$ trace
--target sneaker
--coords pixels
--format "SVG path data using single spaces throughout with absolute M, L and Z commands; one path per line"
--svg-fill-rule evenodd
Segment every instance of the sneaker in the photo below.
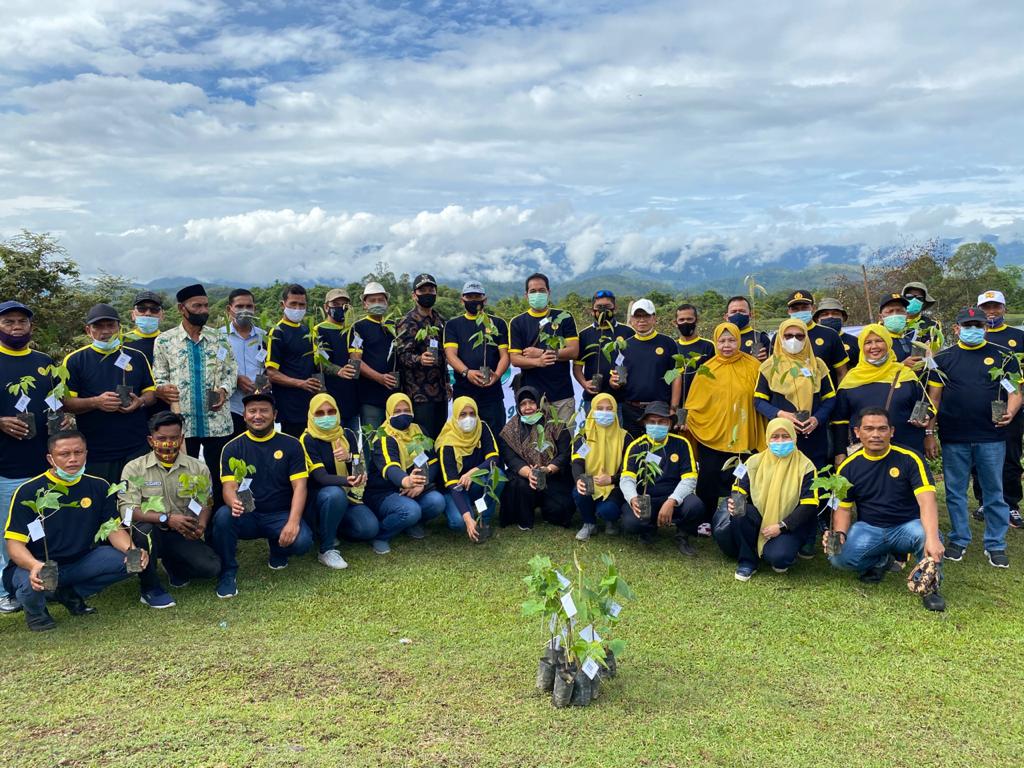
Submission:
M 894 559 L 889 567 L 889 571 L 894 573 L 898 573 L 904 570 L 907 563 L 905 559 L 904 560 Z
M 687 557 L 697 557 L 697 551 L 691 543 L 686 535 L 679 535 L 677 538 L 677 548 L 680 554 Z
M 951 542 L 945 544 L 943 559 L 954 562 L 959 562 L 963 560 L 967 548 Z
M 614 521 L 606 521 L 604 533 L 608 536 L 618 536 L 620 533 L 620 528 L 618 524 Z
M 937 592 L 922 596 L 922 603 L 926 610 L 939 612 L 945 611 L 946 605 L 944 598 Z
M 1001 568 L 1009 568 L 1010 564 L 1005 550 L 986 550 L 989 564 L 994 567 Z
M 804 543 L 800 548 L 798 552 L 798 558 L 806 560 L 813 559 L 816 552 L 816 542 L 813 538 L 809 541 Z
M 56 628 L 56 623 L 45 608 L 38 614 L 30 614 L 26 612 L 26 621 L 28 629 L 32 631 L 39 632 L 53 630 Z
M 383 540 L 373 540 L 372 545 L 373 551 L 378 554 L 383 555 L 389 554 L 391 550 L 389 543 Z
M 789 568 L 781 568 L 773 566 L 772 567 L 773 572 L 777 573 L 778 574 L 784 574 L 788 573 Z
M 235 576 L 226 574 L 220 577 L 216 589 L 217 598 L 226 599 L 235 597 L 238 593 Z
M 736 580 L 743 582 L 748 582 L 757 570 L 749 566 L 741 566 L 736 569 L 734 576 Z
M 140 598 L 141 603 L 155 609 L 173 608 L 176 604 L 173 598 L 165 591 L 161 588 L 154 588 L 142 594 Z
M 22 607 L 19 601 L 13 597 L 8 595 L 0 598 L 0 613 L 6 614 L 18 612 L 22 610 Z
M 709 537 L 712 535 L 712 531 L 710 523 L 705 522 L 698 524 L 697 532 L 698 537 Z
M 872 567 L 860 574 L 859 580 L 864 583 L 875 584 L 881 582 L 889 571 L 893 557 L 888 556 L 884 563 L 876 565 Z
M 288 567 L 288 557 L 283 557 L 275 558 L 272 554 L 268 559 L 268 567 L 272 570 L 282 570 Z
M 58 587 L 54 596 L 56 600 L 63 605 L 68 610 L 70 614 L 75 616 L 88 615 L 97 613 L 97 609 L 93 607 L 88 606 L 85 601 L 77 592 L 73 587 Z
M 519 524 L 518 527 L 520 531 L 530 532 L 533 530 L 533 526 L 526 526 L 522 524 Z
M 1010 509 L 1009 516 L 1009 522 L 1010 526 L 1016 529 L 1024 529 L 1024 519 L 1018 509 Z
M 347 563 L 339 552 L 335 549 L 331 549 L 318 555 L 319 562 L 328 567 L 334 569 L 343 569 L 347 568 Z
M 978 521 L 984 521 L 985 519 L 984 506 L 979 506 L 972 514 L 973 518 Z
M 426 538 L 426 533 L 422 525 L 418 523 L 409 527 L 406 531 L 409 537 L 415 540 L 420 540 Z
M 587 524 L 585 523 L 577 533 L 575 537 L 577 541 L 588 541 L 597 531 L 597 524 Z

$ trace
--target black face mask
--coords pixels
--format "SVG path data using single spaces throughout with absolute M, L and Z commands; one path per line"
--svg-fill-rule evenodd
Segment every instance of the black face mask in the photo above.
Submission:
M 681 322 L 677 324 L 677 328 L 681 336 L 688 338 L 695 333 L 697 326 L 697 322 Z
M 467 313 L 471 315 L 477 315 L 483 307 L 484 303 L 482 300 L 467 300 L 463 302 Z
M 343 323 L 348 308 L 347 306 L 329 308 L 330 318 L 337 323 Z
M 436 294 L 424 294 L 422 295 L 417 295 L 416 300 L 419 305 L 420 306 L 427 309 L 432 308 L 436 302 Z
M 6 347 L 13 350 L 21 350 L 28 344 L 31 338 L 31 332 L 21 336 L 15 336 L 6 332 L 0 331 L 0 342 Z
M 185 317 L 190 324 L 197 327 L 201 327 L 205 325 L 209 318 L 209 312 L 198 313 L 186 312 Z
M 843 320 L 840 318 L 835 318 L 831 317 L 829 318 L 823 318 L 817 321 L 818 324 L 831 329 L 840 334 L 843 324 Z

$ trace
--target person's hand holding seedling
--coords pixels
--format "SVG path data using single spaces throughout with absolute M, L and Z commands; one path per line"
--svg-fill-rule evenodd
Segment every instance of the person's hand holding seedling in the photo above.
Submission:
M 0 417 L 0 431 L 15 439 L 20 440 L 24 439 L 29 434 L 29 427 L 21 419 L 14 417 Z
M 180 393 L 177 387 L 171 384 L 161 384 L 156 389 L 156 397 L 169 404 L 179 402 L 180 400 Z
M 117 408 L 117 412 L 124 414 L 132 413 L 139 409 L 144 403 L 143 399 L 138 396 L 133 392 L 129 392 L 130 404 L 127 406 L 120 406 Z M 118 397 L 118 401 L 120 404 L 120 399 L 115 393 L 115 397 Z

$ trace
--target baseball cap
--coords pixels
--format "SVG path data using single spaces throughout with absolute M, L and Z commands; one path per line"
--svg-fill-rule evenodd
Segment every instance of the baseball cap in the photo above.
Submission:
M 480 294 L 486 296 L 486 292 L 483 285 L 478 281 L 474 280 L 470 280 L 465 282 L 462 288 L 462 295 L 473 294 Z
M 638 311 L 642 311 L 648 314 L 653 315 L 657 313 L 654 304 L 649 299 L 643 298 L 634 302 L 630 310 L 630 316 L 635 315 Z
M 814 303 L 813 295 L 810 291 L 798 290 L 790 294 L 787 300 L 787 306 L 791 306 L 798 303 Z
M 908 305 L 908 301 L 905 296 L 899 293 L 890 292 L 881 295 L 879 302 L 879 311 L 887 305 L 891 303 L 900 303 L 905 309 Z
M 245 395 L 242 399 L 243 406 L 248 404 L 251 402 L 269 402 L 276 410 L 276 402 L 272 394 L 268 392 L 256 392 L 251 394 Z
M 673 416 L 669 408 L 668 404 L 662 401 L 654 401 L 647 404 L 644 410 L 642 418 L 651 415 L 667 418 L 672 418 Z
M 423 273 L 416 276 L 413 282 L 413 289 L 415 290 L 426 285 L 437 287 L 437 283 L 435 279 L 431 274 Z
M 974 322 L 985 323 L 987 318 L 986 314 L 976 306 L 962 308 L 958 313 L 955 320 L 956 324 L 960 324 L 973 321 Z
M 106 304 L 97 304 L 92 307 L 88 313 L 85 321 L 87 325 L 104 320 L 114 320 L 120 322 L 119 314 L 115 308 Z
M 146 302 L 151 302 L 157 304 L 162 309 L 164 308 L 163 299 L 153 291 L 145 290 L 136 294 L 133 300 L 133 307 L 136 307 L 140 304 Z
M 18 311 L 25 313 L 30 319 L 33 317 L 33 312 L 20 302 L 12 300 L 11 300 L 0 303 L 0 315 L 7 313 L 7 312 Z
M 1005 305 L 1006 301 L 1004 295 L 1001 291 L 991 290 L 990 291 L 986 291 L 979 295 L 976 302 L 978 306 L 988 302 L 996 302 Z
M 350 297 L 346 289 L 336 288 L 328 291 L 325 298 L 325 302 L 328 303 L 336 299 L 342 298 L 351 301 Z

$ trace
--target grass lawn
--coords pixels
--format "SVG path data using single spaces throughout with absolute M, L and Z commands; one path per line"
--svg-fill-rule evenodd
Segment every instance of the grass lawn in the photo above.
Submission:
M 589 563 L 610 550 L 638 596 L 623 612 L 621 634 L 630 643 L 618 674 L 591 708 L 556 710 L 531 688 L 542 641 L 539 628 L 519 617 L 527 559 L 538 552 L 567 563 L 573 550 L 572 533 L 541 526 L 530 535 L 509 529 L 481 548 L 436 528 L 422 543 L 400 538 L 387 558 L 363 548 L 344 547 L 351 568 L 332 573 L 307 556 L 280 573 L 267 570 L 263 543 L 243 542 L 238 598 L 216 600 L 211 583 L 176 590 L 177 608 L 156 612 L 139 605 L 136 583 L 126 581 L 92 600 L 100 614 L 75 620 L 54 606 L 57 632 L 29 634 L 21 614 L 0 618 L 6 662 L 0 675 L 0 766 L 603 766 L 1018 766 L 1023 742 L 1024 533 L 1009 531 L 1011 571 L 991 569 L 975 542 L 963 563 L 947 565 L 946 614 L 928 614 L 896 575 L 875 587 L 831 571 L 821 555 L 785 576 L 762 572 L 742 585 L 709 539 L 700 540 L 698 560 L 682 560 L 668 535 L 651 550 L 631 541 L 599 537 L 579 550 Z

